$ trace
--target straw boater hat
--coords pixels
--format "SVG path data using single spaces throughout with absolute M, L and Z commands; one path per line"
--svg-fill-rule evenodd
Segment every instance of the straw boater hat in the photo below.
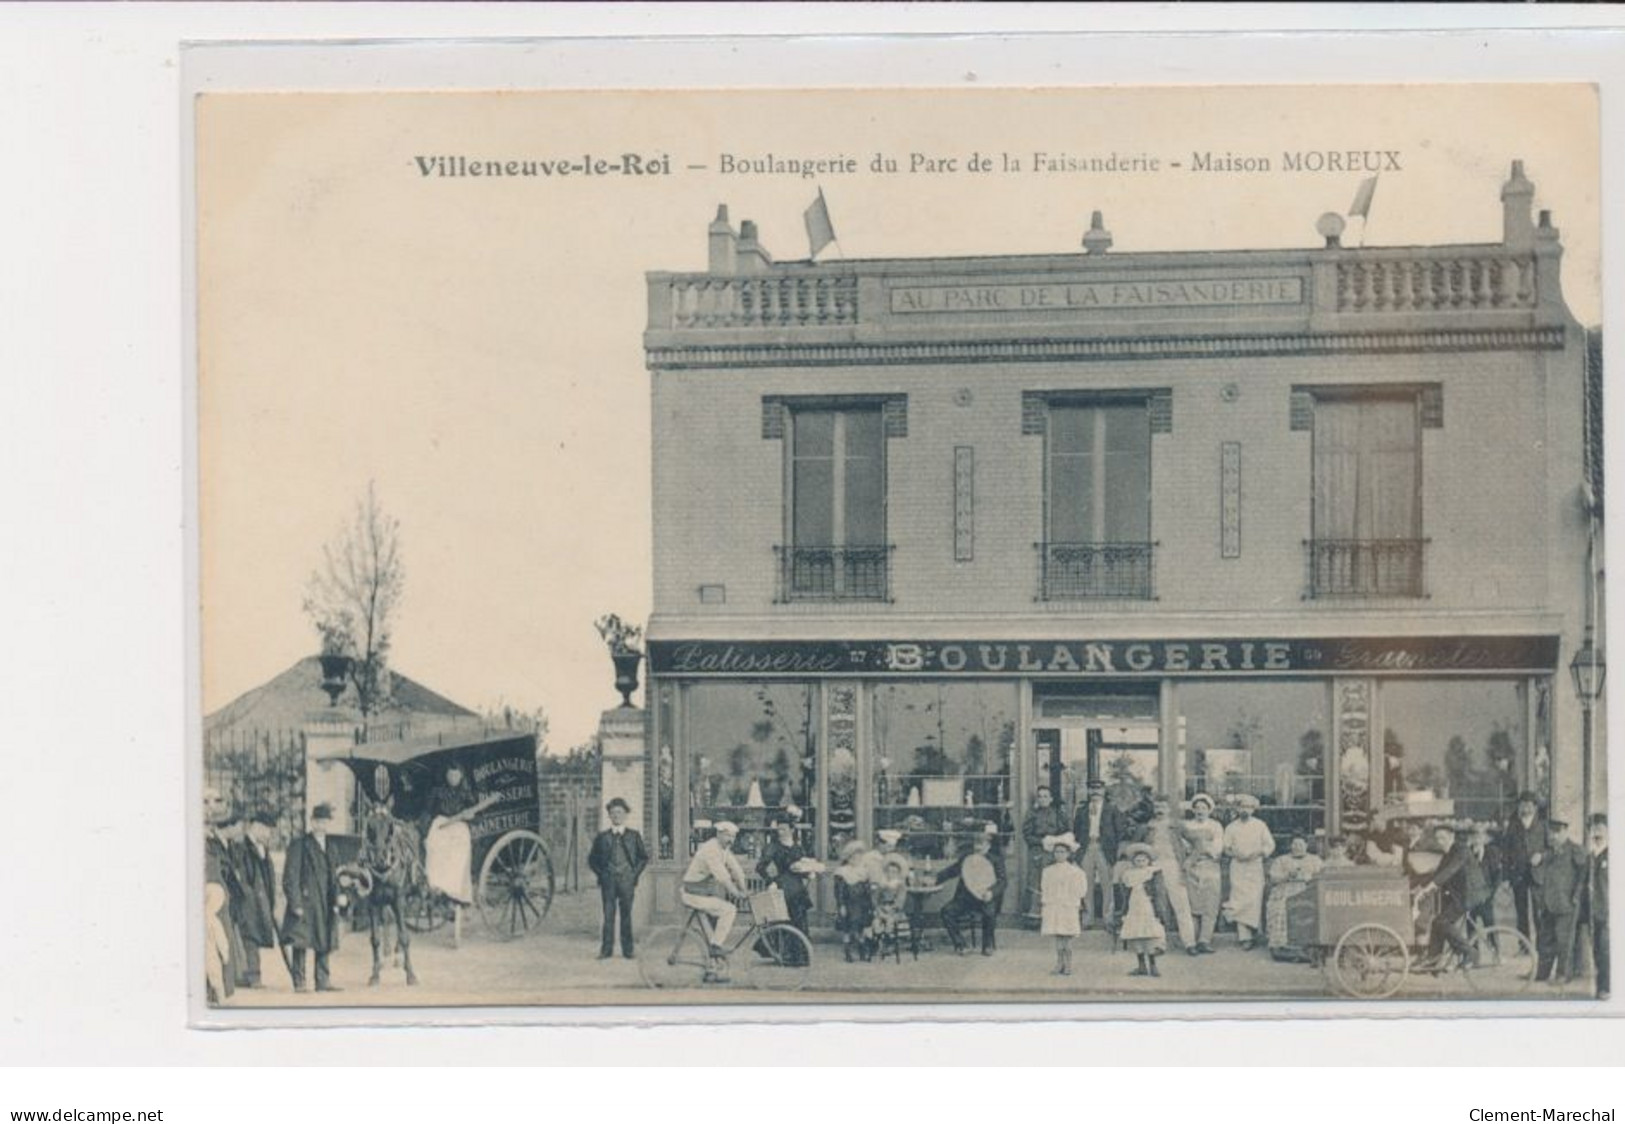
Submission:
M 1210 811 L 1215 807 L 1213 798 L 1204 792 L 1200 792 L 1193 796 L 1190 801 L 1190 806 L 1194 809 L 1198 803 L 1205 804 Z
M 1127 844 L 1119 849 L 1120 859 L 1131 860 L 1138 855 L 1143 854 L 1154 859 L 1156 854 L 1151 847 L 1146 844 L 1137 842 Z
M 1048 852 L 1060 847 L 1064 847 L 1070 852 L 1075 852 L 1078 848 L 1078 844 L 1072 832 L 1044 837 L 1042 841 L 1043 849 Z

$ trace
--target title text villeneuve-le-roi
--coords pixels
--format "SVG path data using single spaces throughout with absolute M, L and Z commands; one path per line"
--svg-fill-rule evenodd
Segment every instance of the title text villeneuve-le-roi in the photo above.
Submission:
M 1099 155 L 1062 152 L 996 153 L 878 152 L 865 159 L 845 154 L 802 155 L 721 153 L 716 160 L 716 171 L 727 176 L 790 176 L 808 179 L 860 174 L 1054 173 L 1157 173 L 1169 170 L 1202 173 L 1378 173 L 1404 170 L 1400 150 L 1291 150 L 1275 154 L 1199 151 L 1182 160 L 1146 153 L 1110 153 Z M 412 161 L 420 177 L 442 179 L 487 178 L 670 177 L 678 166 L 690 171 L 709 171 L 709 163 L 675 164 L 670 153 L 622 153 L 610 155 L 591 153 L 492 158 L 461 154 L 417 155 Z

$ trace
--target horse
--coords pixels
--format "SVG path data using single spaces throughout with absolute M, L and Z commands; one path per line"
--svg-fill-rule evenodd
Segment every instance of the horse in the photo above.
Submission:
M 372 953 L 372 971 L 367 985 L 377 986 L 381 972 L 381 934 L 384 922 L 392 917 L 407 985 L 419 983 L 410 959 L 410 930 L 404 921 L 403 906 L 410 890 L 423 882 L 424 873 L 418 834 L 412 825 L 395 817 L 384 806 L 374 806 L 364 821 L 360 863 L 371 877 L 371 889 L 364 896 Z

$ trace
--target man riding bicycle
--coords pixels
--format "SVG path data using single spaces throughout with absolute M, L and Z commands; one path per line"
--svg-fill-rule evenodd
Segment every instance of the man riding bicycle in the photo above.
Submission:
M 1421 888 L 1437 887 L 1440 897 L 1439 908 L 1430 925 L 1428 951 L 1429 965 L 1436 968 L 1448 967 L 1443 958 L 1444 947 L 1447 943 L 1460 962 L 1465 963 L 1472 954 L 1472 946 L 1466 934 L 1466 919 L 1470 911 L 1482 905 L 1492 892 L 1483 870 L 1467 841 L 1458 839 L 1455 827 L 1441 823 L 1434 828 L 1435 843 L 1445 856 L 1433 873 L 1419 882 Z
M 731 899 L 745 897 L 748 892 L 743 870 L 731 851 L 738 834 L 738 826 L 724 820 L 716 825 L 714 835 L 699 846 L 683 876 L 680 886 L 680 900 L 684 906 L 709 916 L 713 921 L 709 938 L 713 966 L 706 972 L 706 982 L 722 980 L 721 968 L 725 958 L 724 946 L 739 911 Z

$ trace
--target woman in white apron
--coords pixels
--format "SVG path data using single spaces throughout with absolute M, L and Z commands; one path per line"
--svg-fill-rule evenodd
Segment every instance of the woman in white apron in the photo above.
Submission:
M 425 874 L 430 888 L 443 894 L 452 902 L 454 911 L 453 944 L 459 946 L 463 908 L 472 903 L 472 839 L 469 821 L 490 802 L 480 800 L 460 767 L 454 763 L 446 768 L 444 784 L 435 788 L 430 796 L 429 809 L 432 818 L 425 837 Z

